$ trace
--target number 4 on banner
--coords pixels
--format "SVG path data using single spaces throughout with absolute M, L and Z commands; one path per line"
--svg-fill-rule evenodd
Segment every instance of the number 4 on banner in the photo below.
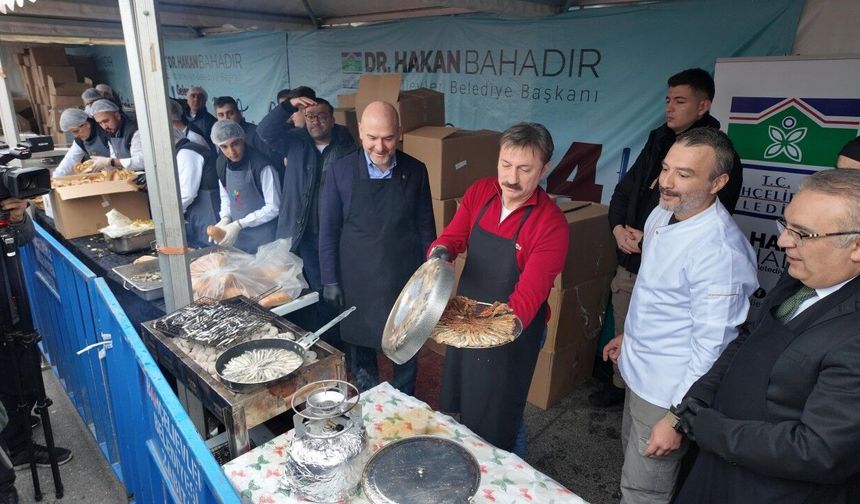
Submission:
M 602 144 L 596 144 L 573 142 L 564 156 L 549 176 L 547 180 L 547 193 L 566 196 L 574 200 L 595 202 L 600 203 L 604 186 L 596 184 L 596 177 L 597 163 L 602 151 Z

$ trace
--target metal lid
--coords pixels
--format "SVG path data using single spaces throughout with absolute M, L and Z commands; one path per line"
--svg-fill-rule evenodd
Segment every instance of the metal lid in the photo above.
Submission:
M 418 352 L 428 338 L 440 319 L 454 287 L 454 267 L 450 262 L 436 258 L 426 262 L 416 271 L 403 288 L 390 313 L 382 337 L 382 350 L 391 360 L 398 364 L 404 364 Z
M 480 482 L 480 467 L 474 456 L 460 444 L 448 439 L 432 436 L 416 436 L 394 442 L 384 447 L 371 458 L 366 467 L 362 479 L 362 484 L 365 495 L 373 504 L 460 504 L 468 502 L 477 492 Z

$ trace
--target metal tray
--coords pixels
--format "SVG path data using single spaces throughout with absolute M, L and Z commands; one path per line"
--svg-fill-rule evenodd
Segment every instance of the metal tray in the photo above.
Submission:
M 113 238 L 107 235 L 103 234 L 108 249 L 118 254 L 127 254 L 147 250 L 152 250 L 156 239 L 155 230 L 153 229 L 138 233 L 117 238 Z
M 375 453 L 366 466 L 362 479 L 363 494 L 374 504 L 459 504 L 471 502 L 479 487 L 481 478 L 479 465 L 474 456 L 461 444 L 449 439 L 433 436 L 416 436 L 393 442 Z
M 446 344 L 446 346 L 451 346 L 456 348 L 469 349 L 486 349 L 499 347 L 513 343 L 522 334 L 523 328 L 522 321 L 516 316 L 514 321 L 513 340 L 493 345 L 473 346 L 461 346 Z M 476 308 L 484 306 L 492 306 L 492 303 L 476 302 Z M 432 336 L 432 330 L 431 332 L 431 338 Z
M 161 273 L 158 259 L 137 264 L 130 264 L 114 267 L 113 270 L 123 281 L 123 287 L 133 292 L 145 300 L 149 301 L 164 298 L 163 285 L 162 280 L 154 281 L 146 281 L 134 280 L 140 275 L 151 273 Z M 196 259 L 210 253 L 229 249 L 225 247 L 214 246 L 195 250 L 187 254 L 189 261 Z
M 403 364 L 412 358 L 424 344 L 441 317 L 454 287 L 454 266 L 449 262 L 437 258 L 425 262 L 408 281 L 400 293 L 389 315 L 383 332 L 381 346 L 384 353 L 395 363 Z

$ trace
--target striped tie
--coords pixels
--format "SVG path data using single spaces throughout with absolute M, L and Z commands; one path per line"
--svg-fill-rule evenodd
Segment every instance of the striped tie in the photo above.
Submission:
M 817 295 L 816 290 L 803 285 L 795 294 L 794 294 L 785 300 L 779 307 L 775 315 L 780 322 L 786 322 L 792 319 L 798 309 L 803 302 Z

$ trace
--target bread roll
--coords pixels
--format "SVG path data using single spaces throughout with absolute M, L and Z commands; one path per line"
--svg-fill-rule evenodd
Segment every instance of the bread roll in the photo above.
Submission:
M 292 300 L 290 295 L 282 291 L 278 291 L 263 298 L 258 304 L 264 307 L 270 308 L 283 305 Z
M 211 237 L 216 243 L 221 242 L 224 238 L 226 234 L 224 230 L 217 226 L 212 225 L 207 227 L 207 235 Z
M 158 259 L 156 258 L 158 257 L 151 255 L 144 255 L 133 261 L 135 265 L 154 260 Z

